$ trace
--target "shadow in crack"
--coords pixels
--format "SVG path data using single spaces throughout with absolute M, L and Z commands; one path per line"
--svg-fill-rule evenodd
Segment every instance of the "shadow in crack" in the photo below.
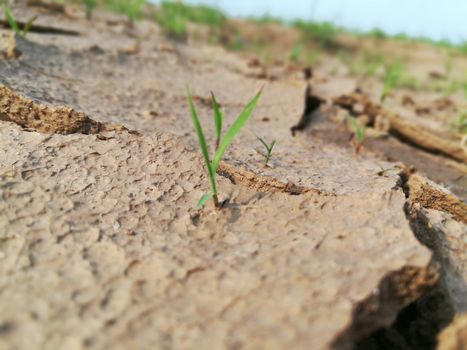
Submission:
M 314 113 L 318 111 L 320 106 L 326 101 L 320 97 L 313 94 L 312 87 L 310 80 L 313 76 L 312 68 L 305 68 L 303 72 L 304 73 L 304 77 L 308 82 L 307 87 L 305 91 L 304 98 L 304 110 L 300 119 L 298 123 L 290 128 L 293 137 L 297 131 L 302 131 L 307 128 L 310 123 L 312 122 Z
M 332 344 L 332 348 L 340 350 L 355 349 L 361 350 L 366 349 L 374 350 L 393 349 L 413 349 L 409 347 L 404 347 L 404 336 L 387 336 L 393 334 L 400 334 L 395 326 L 407 324 L 412 314 L 404 310 L 410 310 L 410 305 L 418 302 L 438 288 L 439 280 L 439 266 L 436 262 L 425 268 L 409 266 L 404 267 L 387 275 L 380 283 L 376 291 L 355 306 L 352 315 L 352 321 L 349 327 L 340 334 Z M 436 304 L 434 309 L 438 310 Z M 397 326 L 403 329 L 404 326 Z M 415 321 L 419 319 L 414 317 Z
M 436 350 L 438 333 L 452 321 L 454 315 L 454 311 L 442 282 L 438 282 L 434 289 L 408 305 L 398 313 L 395 322 L 389 327 L 383 327 L 378 329 L 367 336 L 357 341 L 353 348 L 355 350 Z

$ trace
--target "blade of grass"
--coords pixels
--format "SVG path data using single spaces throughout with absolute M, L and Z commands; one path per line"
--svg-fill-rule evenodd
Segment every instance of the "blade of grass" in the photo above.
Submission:
M 208 193 L 210 194 L 205 194 L 201 197 L 199 201 L 198 200 L 197 208 L 200 208 L 204 206 L 207 201 L 213 197 L 212 193 Z
M 357 142 L 363 142 L 363 141 L 365 137 L 365 127 L 358 122 L 356 118 L 350 117 L 349 116 L 348 120 L 354 133 Z
M 219 108 L 219 106 L 218 102 L 217 102 L 213 92 L 211 92 L 212 100 L 212 109 L 214 113 L 215 134 L 216 140 L 216 150 L 218 147 L 220 142 L 222 130 L 223 122 L 223 115 Z
M 257 136 L 257 139 L 263 144 L 265 148 L 269 151 L 269 145 L 261 138 Z
M 276 140 L 273 140 L 269 146 L 266 141 L 265 141 L 261 138 L 257 136 L 256 136 L 257 138 L 262 144 L 266 149 L 266 154 L 263 154 L 264 158 L 265 158 L 264 165 L 267 165 L 271 157 L 273 148 L 276 142 Z
M 32 18 L 28 20 L 26 24 L 25 24 L 23 28 L 22 35 L 25 37 L 28 33 L 32 26 L 34 22 L 37 18 L 37 16 L 33 16 Z
M 3 4 L 2 8 L 8 23 L 12 29 L 16 34 L 21 35 L 21 32 L 19 27 L 17 23 L 12 15 L 8 5 L 7 6 L 6 0 Z
M 216 172 L 223 154 L 234 138 L 235 136 L 241 129 L 250 116 L 256 105 L 261 95 L 262 89 L 256 95 L 247 105 L 242 112 L 237 118 L 226 133 L 219 146 L 215 154 L 211 164 L 214 173 Z
M 191 93 L 187 85 L 186 92 L 188 97 L 191 114 L 193 124 L 197 135 L 198 141 L 205 163 L 207 170 L 210 183 L 211 193 L 210 195 L 213 197 L 215 205 L 218 206 L 217 196 L 217 192 L 215 180 L 215 172 L 210 161 L 207 147 L 206 142 L 198 116 L 193 102 Z
M 276 140 L 273 140 L 270 146 L 269 147 L 269 152 L 271 155 L 274 146 L 276 142 Z

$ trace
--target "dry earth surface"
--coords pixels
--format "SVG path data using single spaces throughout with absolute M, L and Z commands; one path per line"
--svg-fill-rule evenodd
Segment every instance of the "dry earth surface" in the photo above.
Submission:
M 323 79 L 319 71 L 311 81 L 314 93 L 324 102 L 313 114 L 313 123 L 293 137 L 290 130 L 302 116 L 306 83 L 297 72 L 274 66 L 275 79 L 261 78 L 245 57 L 215 47 L 193 44 L 176 44 L 164 38 L 155 24 L 143 20 L 130 30 L 122 17 L 100 12 L 92 23 L 85 20 L 80 9 L 71 16 L 19 5 L 13 9 L 17 18 L 24 20 L 38 12 L 37 24 L 64 31 L 40 33 L 33 30 L 26 38 L 11 38 L 9 30 L 1 30 L 5 57 L 0 63 L 0 349 L 343 349 L 464 349 L 466 342 L 467 280 L 467 229 L 465 152 L 454 140 L 425 131 L 454 146 L 448 154 L 425 152 L 430 146 L 401 141 L 401 134 L 410 139 L 414 123 L 423 131 L 424 126 L 395 108 L 392 99 L 376 117 L 366 112 L 362 100 L 340 105 L 334 99 L 354 93 L 355 82 L 345 78 Z M 196 210 L 196 202 L 209 188 L 188 113 L 184 84 L 190 84 L 202 121 L 211 136 L 210 90 L 215 92 L 230 121 L 261 87 L 264 95 L 247 126 L 229 150 L 219 170 L 219 192 L 225 208 Z M 340 118 L 354 107 L 369 119 L 384 116 L 391 131 L 382 139 L 369 140 L 360 156 L 354 156 Z M 278 142 L 269 167 L 263 167 L 256 135 Z M 387 160 L 414 161 L 423 175 L 413 173 L 407 166 Z M 435 182 L 448 184 L 452 192 Z

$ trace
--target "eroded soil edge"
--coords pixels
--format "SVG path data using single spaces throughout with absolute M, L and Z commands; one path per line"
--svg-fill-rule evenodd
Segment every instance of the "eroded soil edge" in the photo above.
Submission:
M 63 106 L 50 107 L 31 100 L 16 93 L 5 86 L 0 85 L 0 120 L 13 122 L 19 125 L 23 128 L 44 133 L 71 134 L 75 133 L 88 134 L 97 134 L 104 131 L 123 131 L 128 129 L 122 126 L 103 123 L 95 121 L 88 117 L 85 113 L 76 111 L 71 108 Z

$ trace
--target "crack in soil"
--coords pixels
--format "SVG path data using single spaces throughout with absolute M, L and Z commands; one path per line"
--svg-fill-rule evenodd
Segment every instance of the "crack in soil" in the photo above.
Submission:
M 76 111 L 71 108 L 63 106 L 58 106 L 50 107 L 21 96 L 3 85 L 0 85 L 0 120 L 13 122 L 24 128 L 44 133 L 71 134 L 75 133 L 90 134 L 97 134 L 104 131 L 129 131 L 124 126 L 107 124 L 95 121 L 88 117 L 85 113 Z
M 415 237 L 433 252 L 432 260 L 428 268 L 416 268 L 408 266 L 385 277 L 375 292 L 357 305 L 354 310 L 351 325 L 335 339 L 332 345 L 334 349 L 379 350 L 436 350 L 438 334 L 453 321 L 456 312 L 465 307 L 462 302 L 467 295 L 467 287 L 463 278 L 457 273 L 446 250 L 449 246 L 442 232 L 433 228 L 428 219 L 421 211 L 423 207 L 445 211 L 465 223 L 465 205 L 453 196 L 439 191 L 425 183 L 421 186 L 423 179 L 418 175 L 403 171 L 400 175 L 400 186 L 406 195 L 407 199 L 404 210 Z
M 35 24 L 31 24 L 33 25 L 29 28 L 29 32 L 33 32 L 41 34 L 65 35 L 70 36 L 79 36 L 80 34 L 79 32 L 72 30 L 57 28 L 49 26 L 39 25 Z M 5 20 L 0 20 L 0 26 L 4 28 L 10 28 L 10 27 L 9 23 Z M 21 29 L 24 29 L 27 24 L 27 23 L 22 21 L 16 20 L 16 22 Z
M 287 193 L 293 195 L 300 195 L 309 192 L 313 192 L 322 195 L 330 195 L 319 190 L 297 185 L 291 182 L 284 183 L 272 177 L 264 176 L 258 174 L 252 171 L 250 171 L 239 169 L 223 161 L 219 164 L 218 174 L 229 179 L 234 184 L 241 184 L 259 192 L 272 192 L 270 193 L 278 192 Z
M 370 126 L 374 125 L 378 117 L 383 117 L 389 124 L 388 132 L 398 140 L 411 146 L 429 153 L 436 154 L 467 164 L 467 154 L 460 144 L 445 139 L 435 135 L 417 124 L 401 118 L 397 115 L 372 102 L 368 96 L 360 93 L 352 93 L 354 94 L 342 95 L 333 99 L 333 104 L 346 110 L 353 115 L 358 116 L 364 115 L 368 117 Z
M 372 333 L 394 322 L 398 316 L 398 312 L 432 290 L 438 282 L 439 276 L 439 268 L 436 263 L 424 268 L 410 266 L 406 266 L 399 270 L 388 274 L 380 283 L 376 290 L 354 308 L 351 325 L 343 332 L 339 335 L 332 345 L 333 349 L 347 349 L 352 348 L 354 344 L 357 344 L 367 337 L 371 337 Z

